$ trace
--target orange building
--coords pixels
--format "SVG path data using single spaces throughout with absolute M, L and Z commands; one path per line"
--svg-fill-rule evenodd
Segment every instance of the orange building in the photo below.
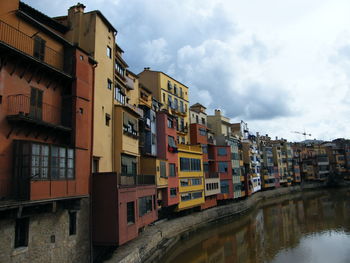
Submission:
M 0 236 L 0 244 L 6 244 L 2 248 L 1 263 L 16 260 L 11 251 L 23 247 L 29 247 L 26 253 L 28 262 L 38 258 L 36 251 L 55 242 L 55 235 L 61 235 L 64 224 L 59 219 L 67 218 L 69 229 L 63 232 L 74 235 L 81 230 L 79 224 L 80 220 L 86 221 L 82 214 L 89 210 L 79 211 L 82 204 L 88 204 L 89 184 L 91 169 L 91 157 L 93 73 L 96 62 L 82 50 L 76 48 L 61 37 L 68 29 L 22 2 L 5 0 L 0 3 L 0 141 L 0 204 L 1 220 L 7 220 L 10 236 Z M 36 225 L 44 221 L 49 225 L 41 227 L 50 229 L 50 233 L 42 233 L 35 230 Z M 62 234 L 67 240 L 66 247 L 67 253 L 75 248 L 68 240 L 68 234 Z M 75 258 L 76 262 L 88 260 L 88 253 L 85 258 Z M 53 248 L 52 255 L 58 255 L 59 251 Z M 46 262 L 45 255 L 40 254 L 42 260 Z M 84 209 L 89 207 L 84 205 Z

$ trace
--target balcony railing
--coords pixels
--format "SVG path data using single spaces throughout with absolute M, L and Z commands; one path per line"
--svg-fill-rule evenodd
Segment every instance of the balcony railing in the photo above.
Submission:
M 35 50 L 35 41 L 34 36 L 30 36 L 10 25 L 0 20 L 0 41 L 5 43 L 10 46 L 24 53 L 31 56 L 36 59 L 62 71 L 64 70 L 63 65 L 64 67 L 64 55 L 60 52 L 54 50 L 46 46 L 43 42 L 41 48 L 39 55 Z
M 7 115 L 20 115 L 34 120 L 41 121 L 57 125 L 61 125 L 61 109 L 52 105 L 46 103 L 42 103 L 41 105 L 32 106 L 30 102 L 30 96 L 23 94 L 17 94 L 15 95 L 9 95 L 7 98 L 7 103 L 8 107 L 7 111 Z
M 118 184 L 123 186 L 127 186 L 146 185 L 155 185 L 155 176 L 153 175 L 142 175 L 130 174 L 120 173 L 118 179 Z

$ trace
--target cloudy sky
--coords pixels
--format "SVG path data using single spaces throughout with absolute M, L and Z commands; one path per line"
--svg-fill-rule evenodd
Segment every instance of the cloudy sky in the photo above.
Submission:
M 244 1 L 210 0 L 81 0 L 86 6 L 87 11 L 99 9 L 118 30 L 117 42 L 125 51 L 124 57 L 133 72 L 138 73 L 147 67 L 167 73 L 190 87 L 190 103 L 199 102 L 207 106 L 209 115 L 213 113 L 213 109 L 219 108 L 234 121 L 244 120 L 248 123 L 250 130 L 294 140 L 302 140 L 303 136 L 290 131 L 305 131 L 312 134 L 312 138 L 327 140 L 339 137 L 350 138 L 350 21 L 349 17 L 350 1 L 346 0 L 248 0 Z M 69 0 L 23 0 L 28 4 L 50 16 L 65 15 L 69 7 L 77 2 Z

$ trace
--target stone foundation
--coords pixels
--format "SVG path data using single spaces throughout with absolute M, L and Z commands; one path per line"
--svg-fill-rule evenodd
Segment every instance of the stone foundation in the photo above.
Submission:
M 55 262 L 60 263 L 67 262 L 89 262 L 90 258 L 89 211 L 89 198 L 83 198 L 80 203 L 81 206 L 77 213 L 76 235 L 69 235 L 69 215 L 68 210 L 58 207 L 56 212 L 33 214 L 29 219 L 28 246 L 24 247 L 14 248 L 15 238 L 15 218 L 0 219 L 0 262 L 12 263 L 16 262 Z

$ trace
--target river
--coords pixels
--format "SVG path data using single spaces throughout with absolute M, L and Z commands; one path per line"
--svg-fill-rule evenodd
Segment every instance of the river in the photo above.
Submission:
M 308 263 L 312 262 L 321 263 L 350 263 L 350 190 L 331 190 L 309 193 L 296 197 L 291 196 L 290 200 L 267 205 L 263 204 L 247 214 L 230 218 L 200 230 L 179 241 L 161 261 L 168 263 L 195 263 L 209 263 L 234 262 L 251 263 L 255 262 L 288 263 Z

